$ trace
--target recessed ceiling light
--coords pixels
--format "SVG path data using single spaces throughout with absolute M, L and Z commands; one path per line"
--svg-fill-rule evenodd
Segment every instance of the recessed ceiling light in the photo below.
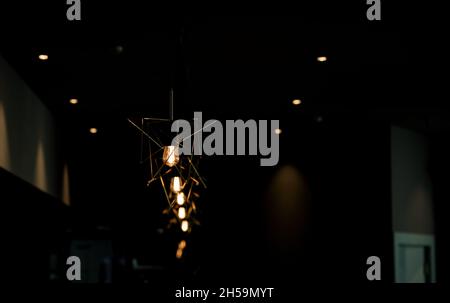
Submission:
M 319 56 L 318 58 L 317 56 L 317 61 L 322 62 L 326 62 L 327 61 L 327 57 L 325 56 Z
M 78 99 L 73 98 L 69 100 L 70 104 L 74 104 L 72 105 L 78 104 Z
M 280 128 L 278 128 L 274 130 L 275 134 L 279 135 L 280 133 L 281 135 L 282 131 Z
M 299 105 L 303 102 L 299 99 L 294 99 L 292 102 L 293 105 Z
M 97 128 L 90 128 L 90 130 L 89 130 L 91 134 L 95 134 L 99 131 L 98 130 Z
M 48 60 L 48 55 L 45 54 L 41 54 L 37 57 L 41 60 L 44 61 Z

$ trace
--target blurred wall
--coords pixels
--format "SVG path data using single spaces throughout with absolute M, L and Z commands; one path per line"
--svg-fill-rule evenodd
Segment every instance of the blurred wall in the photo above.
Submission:
M 417 132 L 394 126 L 391 130 L 392 195 L 393 219 L 393 226 L 394 232 L 404 232 L 424 234 L 434 234 L 434 224 L 431 183 L 428 168 L 428 143 L 425 137 Z
M 58 192 L 57 187 L 57 164 L 55 148 L 55 129 L 53 120 L 49 111 L 34 93 L 4 59 L 0 55 L 0 166 L 43 191 L 57 197 Z

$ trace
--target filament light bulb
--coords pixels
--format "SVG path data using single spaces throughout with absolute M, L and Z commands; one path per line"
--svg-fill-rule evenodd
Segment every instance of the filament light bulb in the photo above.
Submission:
M 164 148 L 163 157 L 163 161 L 167 166 L 172 167 L 176 165 L 179 161 L 179 155 L 178 148 L 175 146 L 165 146 Z
M 181 223 L 181 228 L 183 232 L 187 232 L 189 227 L 189 224 L 187 220 L 183 220 Z
M 178 210 L 178 215 L 179 219 L 185 219 L 186 215 L 186 211 L 184 207 L 180 207 Z
M 182 182 L 180 177 L 176 176 L 171 179 L 171 188 L 172 192 L 177 193 L 179 193 L 181 190 L 182 186 Z
M 177 204 L 181 206 L 182 205 L 184 204 L 185 200 L 185 196 L 183 192 L 179 192 L 177 195 Z

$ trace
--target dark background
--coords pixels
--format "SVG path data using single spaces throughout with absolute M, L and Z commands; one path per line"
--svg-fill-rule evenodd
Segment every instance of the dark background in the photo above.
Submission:
M 448 108 L 439 92 L 443 79 L 437 80 L 435 69 L 443 69 L 435 36 L 437 25 L 412 22 L 404 7 L 383 6 L 383 22 L 365 21 L 365 5 L 343 7 L 314 5 L 301 7 L 299 16 L 231 15 L 225 16 L 183 15 L 181 9 L 146 9 L 137 5 L 89 4 L 85 0 L 80 24 L 65 21 L 65 9 L 46 4 L 20 14 L 11 21 L 17 34 L 6 33 L 0 51 L 53 113 L 58 130 L 60 156 L 71 166 L 72 205 L 69 209 L 2 170 L 2 181 L 7 189 L 3 206 L 16 223 L 9 226 L 16 268 L 12 276 L 19 281 L 28 267 L 22 260 L 36 255 L 36 281 L 46 281 L 48 276 L 47 259 L 50 252 L 65 254 L 72 239 L 112 239 L 114 258 L 137 258 L 144 263 L 161 266 L 163 270 L 151 271 L 143 278 L 122 268 L 115 271 L 113 282 L 160 283 L 167 285 L 190 281 L 206 284 L 279 285 L 299 282 L 352 283 L 366 282 L 366 258 L 375 254 L 382 259 L 382 283 L 393 282 L 393 264 L 390 174 L 390 124 L 398 125 L 419 131 L 431 139 L 430 173 L 433 181 L 438 252 L 438 280 L 448 282 L 448 248 L 444 244 L 448 195 L 446 188 L 448 120 Z M 180 262 L 174 258 L 178 235 L 157 232 L 165 223 L 160 215 L 162 197 L 155 198 L 146 186 L 146 170 L 140 163 L 140 135 L 125 118 L 168 116 L 169 87 L 175 88 L 175 118 L 192 119 L 194 111 L 203 111 L 203 119 L 280 119 L 280 161 L 278 167 L 259 167 L 259 159 L 252 157 L 203 157 L 199 168 L 209 184 L 200 201 L 200 225 L 189 237 L 185 259 Z M 270 203 L 271 185 L 282 167 L 291 167 L 303 177 L 305 207 L 298 218 L 290 218 L 295 241 L 273 236 L 274 205 Z M 35 58 L 38 52 L 47 52 L 51 60 L 43 64 Z M 64 101 L 72 97 L 79 98 L 80 104 L 73 108 Z M 302 105 L 294 108 L 290 102 L 295 98 L 303 99 Z M 323 65 L 315 60 L 323 54 L 330 59 Z M 100 132 L 93 137 L 87 130 L 94 125 Z M 279 242 L 287 241 L 289 249 L 280 249 Z M 49 207 L 37 208 L 36 199 Z M 286 193 L 275 191 L 278 198 Z

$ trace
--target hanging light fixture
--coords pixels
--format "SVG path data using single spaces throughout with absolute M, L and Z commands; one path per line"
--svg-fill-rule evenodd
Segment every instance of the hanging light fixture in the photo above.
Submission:
M 201 188 L 206 189 L 206 182 L 200 174 L 198 167 L 201 158 L 194 155 L 188 156 L 180 153 L 178 144 L 166 145 L 172 138 L 172 133 L 167 131 L 167 124 L 175 122 L 174 115 L 174 90 L 172 86 L 169 93 L 169 113 L 168 117 L 141 117 L 139 123 L 137 120 L 129 118 L 129 123 L 139 131 L 141 135 L 141 163 L 148 165 L 148 178 L 147 187 L 156 186 L 160 183 L 167 205 L 162 211 L 162 214 L 168 217 L 167 229 L 175 228 L 177 232 L 183 232 L 185 237 L 195 229 L 200 223 L 197 219 L 197 202 L 200 196 L 199 192 Z M 186 241 L 182 240 L 176 254 L 177 259 L 181 259 L 183 255 L 183 250 L 186 245 Z M 175 84 L 175 75 L 171 75 L 172 85 Z M 181 144 L 184 138 L 178 142 Z
M 150 134 L 154 133 L 152 125 L 156 123 L 167 122 L 173 121 L 156 118 L 141 118 L 141 125 L 138 124 L 129 119 L 128 120 L 133 126 L 141 132 L 141 138 L 143 143 L 145 137 L 149 139 L 147 147 L 141 143 L 141 155 L 142 163 L 146 162 L 143 156 L 148 153 L 149 175 L 147 186 L 154 186 L 159 182 L 161 186 L 168 206 L 161 212 L 165 215 L 169 215 L 167 228 L 175 227 L 180 230 L 186 233 L 190 233 L 194 227 L 201 224 L 196 218 L 197 212 L 197 201 L 200 196 L 198 191 L 202 188 L 206 188 L 206 184 L 198 169 L 200 157 L 180 155 L 178 145 L 165 145 L 159 144 L 162 140 L 158 137 L 153 138 Z

